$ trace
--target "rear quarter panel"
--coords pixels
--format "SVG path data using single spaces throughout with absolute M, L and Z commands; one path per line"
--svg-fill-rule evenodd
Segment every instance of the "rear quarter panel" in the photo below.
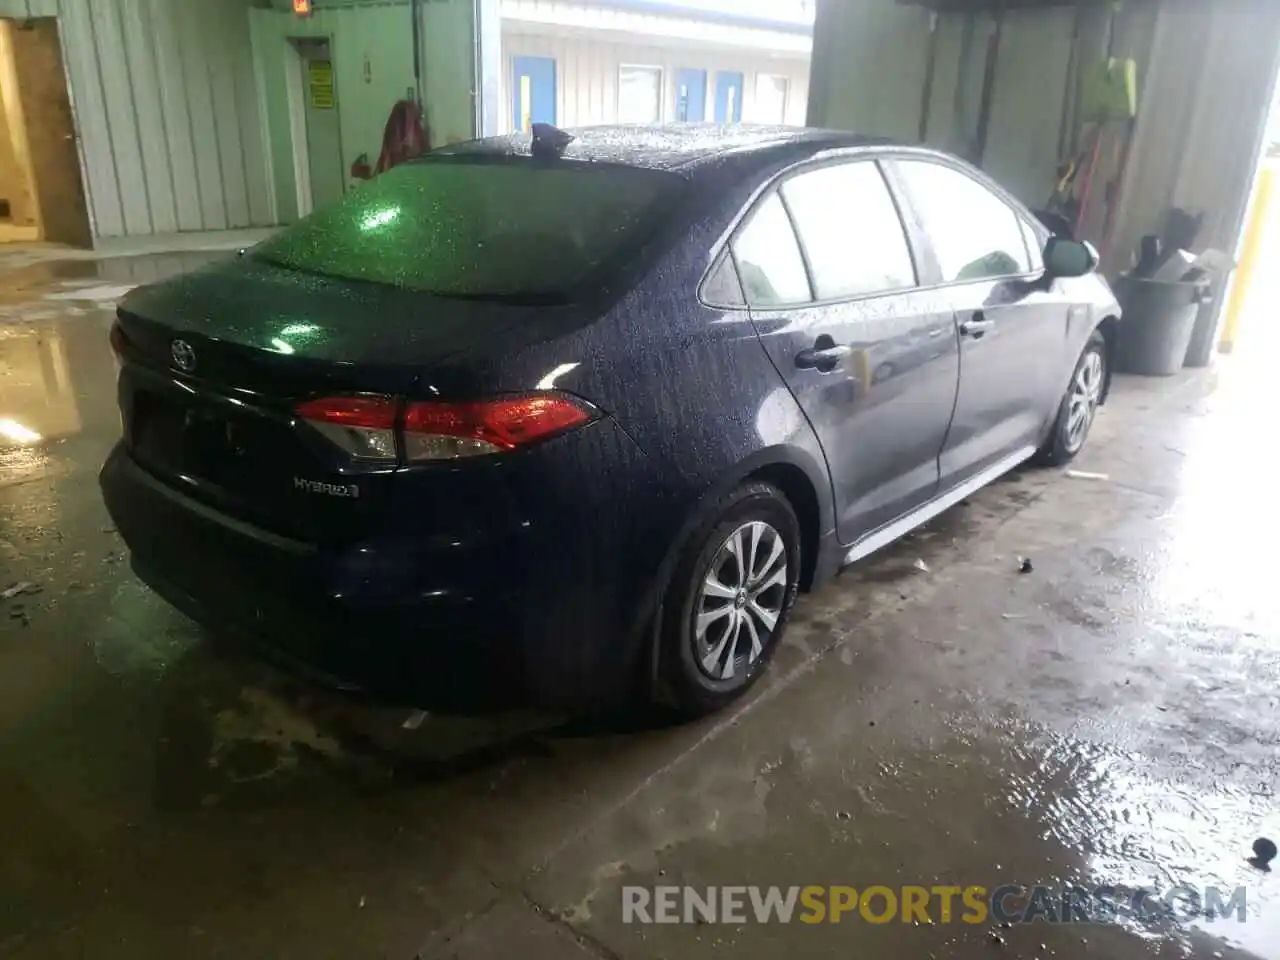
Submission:
M 771 463 L 788 463 L 802 470 L 816 490 L 824 532 L 832 526 L 829 477 L 815 435 L 765 351 L 747 311 L 708 306 L 699 300 L 698 288 L 722 242 L 766 175 L 747 178 L 708 203 L 645 280 L 625 297 L 603 321 L 586 331 L 593 360 L 575 371 L 574 388 L 609 410 L 652 462 L 663 511 L 643 549 L 646 565 L 662 559 L 703 502 L 716 499 L 753 471 Z
M 801 470 L 814 488 L 822 531 L 831 530 L 830 484 L 817 440 L 763 348 L 746 311 L 711 308 L 698 301 L 698 288 L 719 245 L 767 173 L 744 177 L 727 176 L 728 189 L 694 191 L 699 198 L 646 276 L 593 323 L 521 346 L 517 352 L 467 358 L 469 373 L 488 390 L 523 390 L 549 386 L 589 399 L 616 422 L 644 456 L 626 468 L 642 475 L 608 481 L 629 499 L 620 510 L 608 513 L 606 537 L 620 547 L 615 576 L 634 585 L 651 605 L 682 537 L 705 506 L 757 468 L 785 462 Z

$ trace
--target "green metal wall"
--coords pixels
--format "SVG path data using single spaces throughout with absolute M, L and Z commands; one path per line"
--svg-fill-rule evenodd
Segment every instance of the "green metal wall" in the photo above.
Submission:
M 299 18 L 286 9 L 262 9 L 251 11 L 252 45 L 266 110 L 268 156 L 279 222 L 291 222 L 299 216 L 286 70 L 291 64 L 288 37 L 327 37 L 331 43 L 345 166 L 349 180 L 350 165 L 363 153 L 374 163 L 377 159 L 388 114 L 396 101 L 405 97 L 414 87 L 412 27 L 409 3 L 403 2 L 318 2 L 311 17 Z M 433 145 L 472 138 L 475 124 L 472 0 L 431 0 L 421 5 L 423 48 L 422 56 L 424 105 Z

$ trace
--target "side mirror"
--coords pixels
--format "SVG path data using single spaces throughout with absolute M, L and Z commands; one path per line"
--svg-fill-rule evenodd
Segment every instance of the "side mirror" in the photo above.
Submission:
M 1096 251 L 1089 243 L 1054 235 L 1047 242 L 1043 254 L 1046 276 L 1050 279 L 1080 277 L 1095 271 L 1100 260 Z

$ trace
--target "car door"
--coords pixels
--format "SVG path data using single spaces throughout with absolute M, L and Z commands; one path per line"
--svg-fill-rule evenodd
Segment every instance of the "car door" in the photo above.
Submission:
M 945 438 L 958 384 L 958 353 L 951 308 L 945 297 L 918 288 L 914 258 L 901 218 L 876 160 L 867 158 L 808 166 L 790 175 L 760 201 L 731 244 L 753 320 L 766 349 L 817 434 L 830 469 L 840 541 L 850 544 L 932 498 L 938 487 L 937 456 Z
M 960 342 L 960 381 L 953 420 L 938 462 L 944 489 L 988 472 L 1000 473 L 1035 450 L 1056 407 L 1062 386 L 1058 381 L 1067 348 L 1068 306 L 1057 287 L 1042 288 L 1039 251 L 1030 250 L 1026 239 L 1036 234 L 1009 201 L 963 168 L 924 158 L 898 158 L 891 163 L 894 182 L 901 185 L 926 234 L 939 289 L 949 292 Z

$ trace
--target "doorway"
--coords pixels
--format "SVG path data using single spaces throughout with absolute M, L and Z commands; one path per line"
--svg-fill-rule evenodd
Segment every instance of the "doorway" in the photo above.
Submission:
M 693 69 L 682 69 L 677 72 L 676 84 L 677 88 L 676 119 L 683 122 L 699 122 L 705 120 L 705 109 L 707 74 L 705 70 Z
M 0 20 L 0 99 L 3 105 L 0 127 L 0 223 L 0 239 L 23 240 L 41 239 L 86 248 L 92 247 L 92 233 L 83 181 L 78 140 L 63 61 L 57 20 L 51 16 L 20 21 Z
M 716 74 L 715 111 L 715 119 L 717 123 L 740 123 L 742 118 L 743 73 L 738 72 L 729 72 L 721 71 Z
M 556 62 L 553 58 L 526 56 L 518 56 L 513 59 L 513 130 L 528 132 L 532 123 L 556 124 Z
M 299 217 L 304 216 L 314 209 L 340 199 L 345 191 L 345 168 L 331 38 L 289 38 L 287 79 L 289 84 L 290 117 Z

